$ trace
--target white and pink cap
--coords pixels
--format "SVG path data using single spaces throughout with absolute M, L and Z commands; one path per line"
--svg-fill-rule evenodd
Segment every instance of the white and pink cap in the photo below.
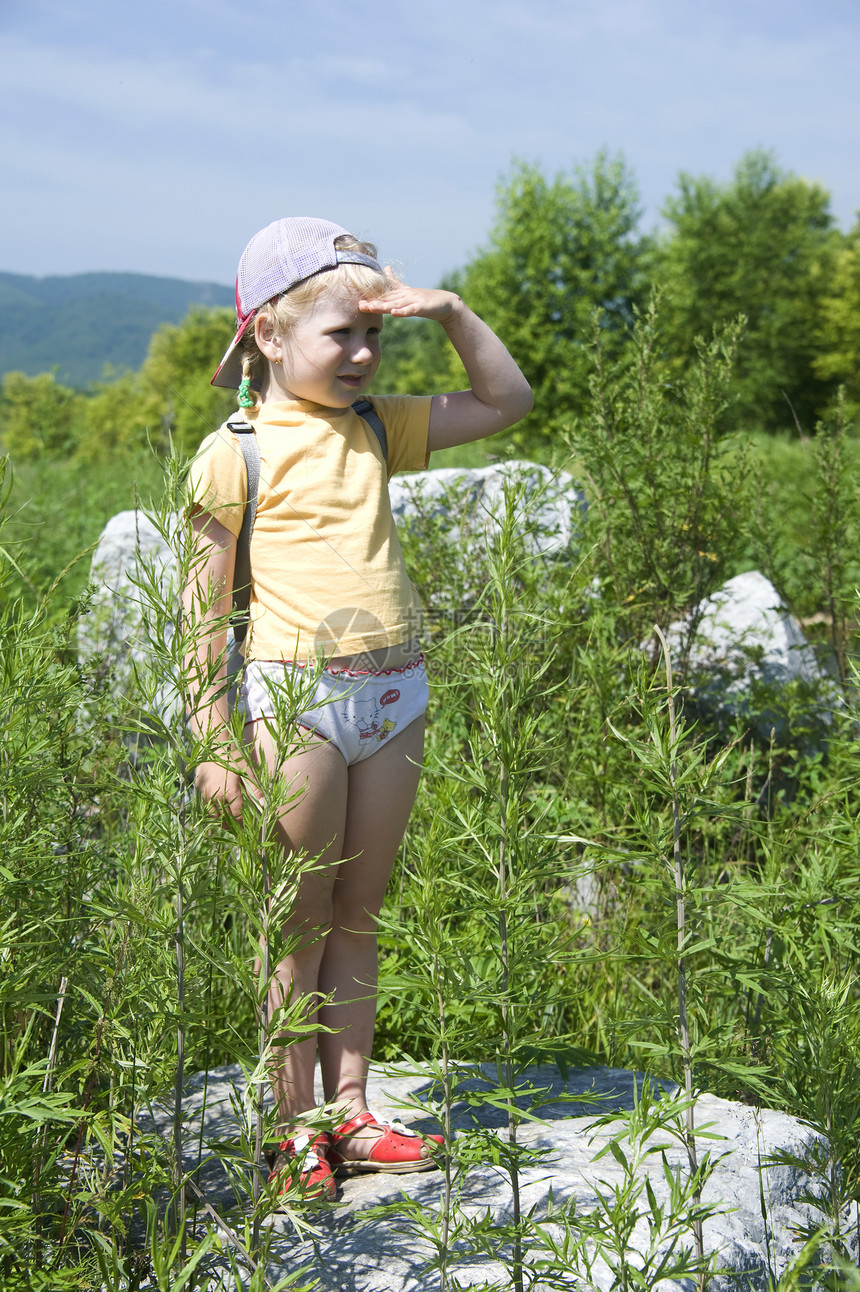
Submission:
M 337 238 L 348 234 L 347 230 L 331 222 L 310 217 L 293 217 L 275 221 L 256 234 L 247 245 L 240 260 L 236 282 L 237 331 L 211 381 L 212 386 L 238 388 L 242 375 L 241 340 L 259 308 L 311 276 L 344 263 L 364 264 L 382 273 L 382 267 L 375 259 L 359 251 L 337 249 L 334 244 Z

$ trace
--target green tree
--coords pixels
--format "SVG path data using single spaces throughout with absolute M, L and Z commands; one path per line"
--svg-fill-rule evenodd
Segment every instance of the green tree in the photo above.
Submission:
M 654 260 L 654 275 L 665 291 L 663 318 L 669 347 L 683 366 L 695 356 L 695 338 L 711 339 L 714 327 L 744 315 L 747 327 L 737 362 L 735 424 L 750 429 L 780 430 L 793 425 L 792 408 L 804 429 L 811 429 L 817 412 L 826 402 L 831 389 L 815 365 L 821 350 L 820 325 L 824 295 L 831 289 L 833 257 L 838 244 L 826 190 L 779 169 L 771 153 L 752 151 L 741 159 L 729 184 L 681 173 L 678 195 L 669 199 L 663 211 L 670 225 L 670 235 L 659 245 Z
M 163 325 L 153 335 L 146 359 L 140 371 L 141 417 L 153 442 L 165 447 L 170 435 L 183 453 L 193 451 L 208 431 L 216 428 L 237 408 L 235 392 L 211 386 L 211 378 L 235 331 L 235 317 L 231 310 L 194 307 L 180 325 Z
M 833 380 L 845 386 L 849 414 L 854 416 L 860 413 L 860 221 L 859 219 L 836 255 L 830 290 L 823 300 L 820 337 L 822 349 L 814 364 L 817 376 L 825 381 Z
M 84 428 L 77 449 L 77 458 L 86 463 L 96 463 L 118 456 L 136 456 L 146 447 L 148 440 L 153 443 L 159 442 L 162 426 L 157 420 L 151 429 L 147 418 L 154 415 L 151 403 L 143 398 L 139 373 L 122 373 L 112 379 L 99 383 L 86 400 L 84 408 Z
M 4 451 L 16 462 L 47 456 L 58 457 L 70 454 L 75 448 L 81 430 L 81 417 L 84 399 L 78 392 L 58 384 L 54 373 L 45 373 L 32 377 L 20 372 L 9 372 L 3 378 L 0 401 L 0 432 Z
M 236 393 L 210 386 L 211 375 L 234 333 L 234 317 L 230 310 L 194 307 L 180 325 L 164 324 L 152 335 L 147 356 L 139 373 L 124 373 L 98 384 L 85 404 L 83 429 L 77 455 L 86 462 L 97 462 L 117 454 L 134 456 L 149 447 L 165 453 L 172 438 L 182 452 L 192 452 L 209 430 L 217 427 L 236 407 Z
M 496 223 L 488 247 L 466 267 L 461 285 L 465 298 L 500 336 L 522 367 L 535 392 L 535 411 L 510 434 L 515 444 L 533 449 L 552 445 L 587 401 L 594 313 L 600 311 L 607 352 L 618 353 L 633 323 L 634 307 L 643 301 L 645 285 L 642 269 L 643 243 L 636 233 L 639 214 L 637 187 L 622 158 L 599 153 L 591 168 L 547 180 L 535 166 L 519 162 L 498 190 Z

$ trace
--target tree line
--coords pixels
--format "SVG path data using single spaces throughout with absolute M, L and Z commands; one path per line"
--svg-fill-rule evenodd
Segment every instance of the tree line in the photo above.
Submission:
M 683 378 L 699 351 L 723 331 L 740 326 L 732 399 L 723 423 L 732 430 L 812 432 L 843 386 L 850 415 L 860 402 L 860 218 L 848 233 L 838 229 L 825 188 L 782 169 L 769 152 L 752 151 L 740 159 L 729 182 L 683 173 L 664 207 L 659 230 L 643 234 L 637 182 L 622 156 L 600 153 L 590 165 L 548 178 L 536 165 L 517 161 L 499 185 L 495 221 L 484 248 L 447 280 L 500 335 L 522 365 L 535 391 L 535 410 L 510 436 L 516 449 L 544 458 L 589 405 L 595 340 L 610 359 L 628 350 L 634 322 L 658 301 L 659 345 L 668 390 Z M 53 374 L 7 373 L 2 386 L 2 439 L 13 460 L 72 455 L 89 462 L 173 441 L 188 451 L 235 406 L 230 394 L 209 387 L 210 373 L 233 333 L 231 310 L 193 308 L 183 323 L 158 328 L 140 371 L 111 376 L 84 393 L 61 385 Z M 389 319 L 380 389 L 420 393 L 459 384 L 463 375 L 439 330 Z

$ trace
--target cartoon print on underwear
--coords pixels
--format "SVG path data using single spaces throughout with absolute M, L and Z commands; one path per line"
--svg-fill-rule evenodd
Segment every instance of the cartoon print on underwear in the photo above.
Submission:
M 396 722 L 383 714 L 383 707 L 396 702 L 400 697 L 400 690 L 395 687 L 389 689 L 378 699 L 373 695 L 365 697 L 360 692 L 354 696 L 344 697 L 344 713 L 346 720 L 356 727 L 361 741 L 374 740 L 379 743 L 385 740 L 397 726 Z

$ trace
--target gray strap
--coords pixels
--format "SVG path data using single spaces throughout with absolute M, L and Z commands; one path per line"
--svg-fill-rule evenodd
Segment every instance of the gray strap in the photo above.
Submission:
M 243 642 L 247 633 L 251 575 L 250 564 L 250 541 L 257 509 L 260 472 L 260 458 L 257 440 L 252 428 L 238 415 L 227 420 L 225 425 L 236 437 L 245 461 L 247 474 L 247 497 L 242 524 L 237 540 L 233 589 L 233 634 L 237 646 Z
M 387 464 L 388 458 L 387 436 L 383 422 L 370 400 L 365 398 L 353 403 L 352 408 L 372 429 L 380 445 L 384 460 Z

